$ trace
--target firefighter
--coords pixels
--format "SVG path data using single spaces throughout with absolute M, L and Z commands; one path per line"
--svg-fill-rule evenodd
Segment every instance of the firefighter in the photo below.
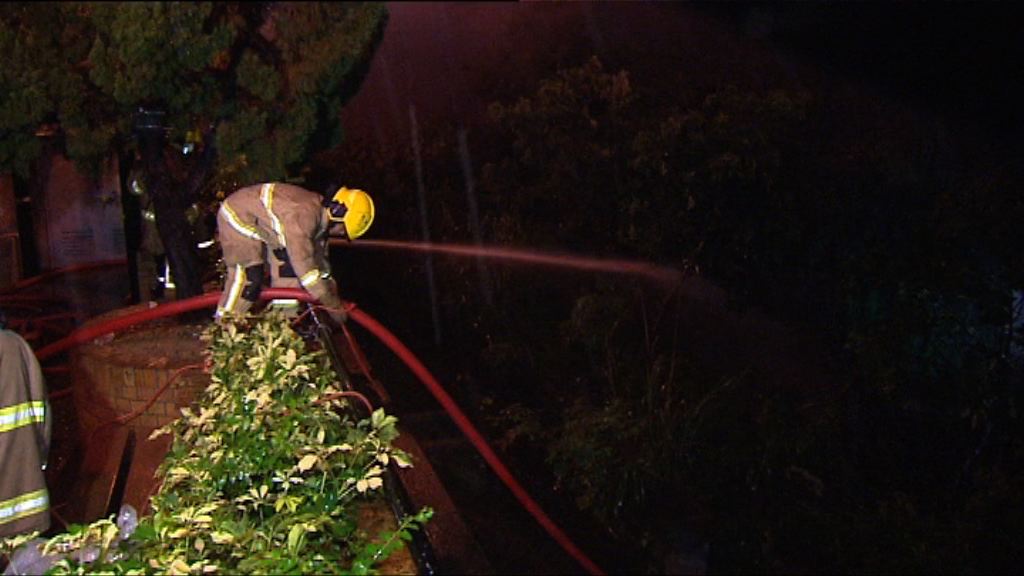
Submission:
M 138 197 L 141 210 L 141 238 L 137 253 L 137 265 L 141 301 L 146 302 L 163 297 L 168 273 L 166 254 L 156 226 L 156 217 L 152 199 L 147 190 L 142 172 L 136 169 L 129 178 L 129 192 Z
M 242 188 L 229 195 L 222 203 L 217 215 L 218 238 L 222 248 L 226 274 L 225 286 L 216 311 L 217 320 L 229 315 L 244 315 L 258 298 L 267 272 L 265 266 L 270 263 L 271 285 L 275 287 L 302 287 L 320 301 L 337 323 L 347 321 L 347 313 L 342 309 L 335 281 L 331 278 L 328 257 L 328 235 L 342 236 L 350 241 L 363 236 L 374 220 L 374 204 L 365 191 L 342 187 L 329 198 L 295 185 L 279 183 L 266 183 Z
M 49 497 L 45 476 L 52 426 L 42 370 L 29 344 L 17 333 L 6 328 L 2 313 L 0 311 L 0 539 L 35 531 L 44 532 L 50 527 Z

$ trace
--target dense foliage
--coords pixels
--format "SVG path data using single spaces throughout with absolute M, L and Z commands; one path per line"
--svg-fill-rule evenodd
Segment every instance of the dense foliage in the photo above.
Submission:
M 492 105 L 490 121 L 472 132 L 472 172 L 467 174 L 467 138 L 441 126 L 423 128 L 423 161 L 432 239 L 640 258 L 674 266 L 713 281 L 729 294 L 728 308 L 622 279 L 438 259 L 436 282 L 448 349 L 481 351 L 477 362 L 453 354 L 450 378 L 468 382 L 461 397 L 496 418 L 493 429 L 523 466 L 540 464 L 534 455 L 545 453 L 551 487 L 559 487 L 605 527 L 626 552 L 609 559 L 655 571 L 672 570 L 680 554 L 708 562 L 713 571 L 1008 571 L 1022 551 L 1011 535 L 1021 519 L 1020 337 L 1021 310 L 1013 310 L 1013 290 L 1023 286 L 1020 174 L 1014 157 L 981 135 L 841 86 L 719 87 L 705 94 L 685 92 L 668 107 L 623 72 L 608 73 L 596 59 L 543 80 L 534 93 Z M 407 149 L 364 146 L 334 159 L 374 189 L 411 199 L 417 177 Z M 728 318 L 757 310 L 811 334 L 812 344 L 787 357 L 756 358 L 783 331 L 756 333 Z M 415 239 L 420 216 L 406 199 L 407 212 L 394 214 L 380 234 Z M 422 265 L 395 272 L 411 282 L 422 282 Z M 478 196 L 479 221 L 465 217 L 474 213 L 467 183 Z M 827 369 L 800 377 L 806 365 Z M 395 311 L 407 323 L 416 311 Z
M 380 496 L 384 469 L 390 462 L 409 467 L 409 457 L 391 444 L 398 435 L 395 418 L 379 409 L 358 422 L 339 393 L 337 378 L 322 351 L 311 352 L 282 316 L 270 314 L 245 324 L 213 324 L 205 333 L 212 381 L 192 409 L 183 409 L 181 418 L 153 434 L 174 433 L 173 444 L 158 472 L 164 481 L 151 500 L 152 514 L 140 519 L 137 528 L 122 519 L 103 519 L 86 526 L 77 526 L 48 540 L 43 552 L 62 556 L 52 573 L 285 574 L 369 574 L 431 516 L 429 508 L 405 519 L 395 531 L 369 536 L 358 525 L 358 507 Z

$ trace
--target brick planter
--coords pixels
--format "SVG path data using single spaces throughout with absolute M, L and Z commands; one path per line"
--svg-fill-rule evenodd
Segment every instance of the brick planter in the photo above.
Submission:
M 134 432 L 135 448 L 131 455 L 131 465 L 122 501 L 131 504 L 141 513 L 147 512 L 149 495 L 156 489 L 158 480 L 153 476 L 170 446 L 170 435 L 149 441 L 150 432 L 180 417 L 180 409 L 191 404 L 209 383 L 209 377 L 200 369 L 188 369 L 174 377 L 175 371 L 185 366 L 202 363 L 204 346 L 199 337 L 203 326 L 179 325 L 171 320 L 159 320 L 131 328 L 121 333 L 109 335 L 79 346 L 69 353 L 74 403 L 80 431 L 80 446 L 84 452 L 67 515 L 72 522 L 89 522 L 105 515 L 111 492 L 129 433 Z M 117 310 L 90 320 L 87 326 L 137 310 L 144 305 Z M 173 382 L 143 411 L 146 405 L 172 377 Z M 137 412 L 136 416 L 122 424 L 115 419 Z
M 174 375 L 179 368 L 203 362 L 203 344 L 199 338 L 201 327 L 162 322 L 138 326 L 123 333 L 104 337 L 78 347 L 71 354 L 75 404 L 83 423 L 93 419 L 93 425 L 141 410 Z M 189 405 L 209 383 L 208 376 L 199 369 L 189 369 L 180 373 L 163 393 L 143 412 L 126 424 L 143 434 L 166 424 L 179 417 L 181 408 Z M 130 308 L 113 312 L 94 320 L 90 324 L 135 310 Z

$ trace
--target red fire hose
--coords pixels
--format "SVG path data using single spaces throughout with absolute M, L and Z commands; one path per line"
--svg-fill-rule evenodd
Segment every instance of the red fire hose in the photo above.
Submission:
M 191 311 L 215 306 L 220 297 L 220 293 L 207 293 L 190 298 L 166 303 L 150 308 L 129 313 L 78 329 L 62 339 L 47 345 L 35 352 L 38 360 L 42 362 L 66 350 L 108 334 L 121 331 L 141 323 L 161 318 L 168 317 Z M 302 298 L 294 293 L 298 289 L 265 289 L 262 295 L 267 298 Z M 313 297 L 307 295 L 307 301 Z
M 368 330 L 399 357 L 430 391 L 488 464 L 521 504 L 562 548 L 592 575 L 605 573 L 584 553 L 571 540 L 550 518 L 532 498 L 504 464 L 464 413 L 431 373 L 395 335 L 369 315 L 351 304 L 346 304 L 350 317 Z M 75 346 L 147 321 L 215 306 L 221 294 L 211 292 L 183 300 L 174 301 L 107 320 L 75 331 L 63 339 L 48 345 L 36 352 L 37 358 L 42 361 Z M 308 292 L 299 289 L 267 288 L 260 294 L 261 300 L 294 299 L 306 302 L 317 302 Z
M 523 506 L 564 550 L 575 559 L 591 574 L 603 574 L 602 570 L 582 552 L 529 495 L 504 464 L 464 413 L 429 371 L 399 339 L 376 320 L 356 307 L 348 311 L 350 317 L 372 333 L 395 353 L 413 372 L 434 396 L 492 469 Z

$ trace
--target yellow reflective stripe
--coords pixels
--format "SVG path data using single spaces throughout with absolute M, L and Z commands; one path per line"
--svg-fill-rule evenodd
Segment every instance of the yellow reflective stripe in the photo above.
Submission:
M 0 433 L 7 432 L 31 424 L 44 422 L 45 416 L 45 405 L 44 401 L 31 401 L 0 409 Z
M 320 280 L 320 273 L 318 269 L 315 268 L 310 270 L 300 278 L 300 282 L 303 286 L 307 288 Z
M 296 307 L 300 305 L 300 301 L 296 299 L 275 299 L 270 302 L 270 307 Z
M 256 229 L 243 223 L 226 201 L 221 203 L 221 212 L 229 225 L 242 235 L 257 240 L 261 239 Z
M 220 309 L 216 312 L 218 317 L 222 316 L 224 312 L 233 313 L 241 293 L 243 287 L 247 280 L 245 269 L 241 264 L 236 264 L 234 278 L 228 292 L 228 297 L 223 309 Z
M 0 525 L 6 524 L 20 519 L 26 517 L 46 511 L 48 508 L 48 493 L 45 488 L 32 492 L 4 501 L 0 502 Z
M 273 193 L 276 185 L 272 183 L 262 185 L 260 197 L 262 202 L 270 217 L 273 228 L 278 237 L 280 243 L 282 247 L 286 247 L 286 242 L 282 226 L 279 219 L 273 211 Z

